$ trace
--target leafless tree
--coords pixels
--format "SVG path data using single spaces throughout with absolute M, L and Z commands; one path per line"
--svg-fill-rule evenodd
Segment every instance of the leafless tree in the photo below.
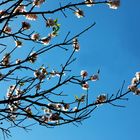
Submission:
M 53 15 L 59 12 L 66 18 L 70 18 L 68 13 L 71 12 L 78 18 L 82 18 L 84 15 L 84 11 L 80 10 L 84 7 L 88 6 L 92 8 L 93 5 L 106 4 L 111 8 L 116 9 L 120 6 L 120 1 L 118 0 L 99 1 L 89 0 L 79 2 L 71 1 L 66 4 L 59 3 L 55 9 L 44 9 L 42 5 L 47 5 L 50 1 L 40 0 L 4 0 L 0 2 L 0 50 L 1 57 L 0 66 L 0 78 L 1 86 L 5 86 L 7 89 L 7 93 L 3 92 L 0 102 L 0 130 L 2 131 L 4 138 L 10 136 L 10 130 L 15 127 L 24 129 L 28 131 L 28 127 L 34 124 L 38 124 L 47 127 L 52 127 L 69 123 L 77 125 L 86 119 L 90 117 L 91 113 L 102 104 L 110 104 L 119 107 L 124 107 L 115 102 L 119 100 L 127 100 L 126 95 L 132 91 L 136 95 L 140 95 L 140 89 L 138 88 L 140 77 L 140 72 L 137 72 L 132 81 L 130 86 L 124 92 L 124 82 L 117 93 L 112 95 L 104 94 L 100 94 L 96 99 L 91 102 L 89 100 L 89 94 L 88 96 L 90 82 L 96 82 L 99 78 L 100 70 L 89 76 L 87 71 L 82 70 L 79 75 L 74 75 L 71 71 L 72 69 L 71 64 L 76 60 L 74 56 L 80 49 L 80 45 L 77 37 L 84 35 L 85 31 L 86 32 L 95 26 L 95 22 L 79 33 L 70 37 L 70 32 L 65 34 L 63 40 L 58 40 L 57 43 L 52 43 L 52 40 L 57 40 L 60 30 L 60 26 L 59 19 L 54 19 Z M 40 66 L 37 63 L 39 58 L 49 53 L 53 53 L 52 49 L 61 49 L 64 54 L 68 52 L 69 56 L 57 70 L 54 68 L 49 67 L 44 60 Z M 71 85 L 73 85 L 78 88 L 82 88 L 85 90 L 85 94 L 71 98 L 74 95 L 70 94 L 66 94 L 63 88 L 66 87 L 70 89 Z M 49 29 L 49 34 L 43 34 L 40 32 L 36 31 L 36 28 L 32 28 L 32 24 L 37 27 L 39 19 L 43 22 L 42 28 L 45 30 Z M 20 52 L 22 59 L 15 53 Z M 50 86 L 46 87 L 46 83 L 50 83 Z M 48 14 L 51 18 L 47 18 Z

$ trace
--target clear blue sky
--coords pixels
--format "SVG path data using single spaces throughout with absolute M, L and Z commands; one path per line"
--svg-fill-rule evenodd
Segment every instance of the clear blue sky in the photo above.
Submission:
M 108 94 L 116 93 L 121 86 L 123 80 L 126 80 L 125 89 L 129 85 L 132 77 L 134 76 L 135 72 L 140 71 L 140 37 L 140 7 L 139 9 L 140 1 L 138 0 L 122 0 L 120 8 L 117 10 L 108 9 L 110 8 L 106 5 L 98 5 L 91 7 L 93 8 L 84 7 L 81 9 L 85 10 L 85 18 L 78 19 L 68 11 L 68 18 L 64 18 L 64 16 L 60 13 L 54 15 L 50 15 L 47 17 L 58 18 L 61 25 L 60 36 L 59 34 L 58 40 L 63 38 L 67 31 L 72 31 L 72 34 L 74 34 L 79 31 L 80 31 L 95 21 L 98 24 L 89 31 L 84 34 L 79 39 L 81 46 L 80 51 L 76 54 L 77 60 L 73 66 L 73 73 L 79 73 L 82 69 L 86 69 L 91 74 L 95 72 L 99 69 L 101 70 L 100 76 L 100 80 L 96 83 L 91 83 L 89 93 L 91 98 L 96 98 L 97 95 L 101 93 L 110 93 Z M 43 139 L 46 140 L 121 140 L 125 140 L 140 139 L 139 131 L 140 129 L 140 108 L 139 110 L 140 102 L 140 97 L 134 96 L 131 94 L 127 96 L 129 97 L 129 101 L 122 101 L 120 105 L 126 105 L 126 108 L 116 108 L 112 106 L 108 105 L 102 106 L 95 111 L 90 119 L 84 121 L 83 124 L 77 127 L 71 124 L 49 129 L 39 126 L 33 126 L 31 131 L 27 133 L 22 130 L 16 129 L 12 132 L 13 137 L 8 140 L 26 140 L 24 139 L 33 140 Z M 53 67 L 55 60 L 62 60 L 65 54 L 60 52 L 60 55 L 57 55 L 58 51 L 54 50 L 53 54 L 48 54 L 48 61 Z M 40 63 L 45 59 L 41 58 Z M 41 22 L 40 24 L 37 26 L 41 26 Z M 72 87 L 71 91 L 74 90 Z

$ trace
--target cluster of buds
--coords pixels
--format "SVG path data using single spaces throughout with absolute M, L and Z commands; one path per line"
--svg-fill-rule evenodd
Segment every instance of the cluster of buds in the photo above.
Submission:
M 94 0 L 85 0 L 85 4 L 89 7 L 93 6 L 93 4 Z
M 45 0 L 34 0 L 33 2 L 33 6 L 39 7 L 39 6 L 45 2 Z
M 41 67 L 41 68 L 37 70 L 34 72 L 34 76 L 40 80 L 42 80 L 46 78 L 46 76 L 48 73 L 45 67 Z
M 131 85 L 128 86 L 128 89 L 134 93 L 136 95 L 140 95 L 140 88 L 137 87 L 137 85 L 140 81 L 140 72 L 136 72 L 135 76 L 136 77 L 132 78 Z
M 27 30 L 30 29 L 31 25 L 27 22 L 22 22 L 22 28 L 23 30 Z
M 36 52 L 32 52 L 29 57 L 29 62 L 34 63 L 37 59 L 38 56 Z
M 73 41 L 73 47 L 75 51 L 79 51 L 80 49 L 79 43 L 77 38 L 74 38 Z
M 84 13 L 81 9 L 77 9 L 74 13 L 77 17 L 77 18 L 81 18 L 84 17 Z
M 31 20 L 36 20 L 38 18 L 36 14 L 27 14 L 25 15 L 26 19 Z
M 2 59 L 2 65 L 7 66 L 10 64 L 10 57 L 11 57 L 9 53 L 6 53 Z
M 117 9 L 120 5 L 120 0 L 109 0 L 108 3 L 109 7 L 112 9 Z
M 107 96 L 104 94 L 100 95 L 97 97 L 97 98 L 95 103 L 100 104 L 106 101 L 107 100 Z

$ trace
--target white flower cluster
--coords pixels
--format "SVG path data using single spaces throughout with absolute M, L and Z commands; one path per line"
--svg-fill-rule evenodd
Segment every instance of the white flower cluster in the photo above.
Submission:
M 52 35 L 50 33 L 47 37 L 43 37 L 41 40 L 41 43 L 45 45 L 48 45 L 50 42 L 52 38 Z
M 120 5 L 120 0 L 109 0 L 108 4 L 111 9 L 117 9 Z
M 60 75 L 65 75 L 64 71 L 63 73 L 62 73 L 58 71 L 54 70 L 53 69 L 50 73 L 50 78 L 53 77 L 57 76 L 58 77 L 62 76 Z
M 85 0 L 85 4 L 89 7 L 93 6 L 94 4 L 94 0 Z
M 49 107 L 56 110 L 69 111 L 67 110 L 71 107 L 70 106 L 69 104 L 62 104 L 64 105 L 57 103 L 59 104 L 55 104 L 52 103 L 48 104 Z
M 14 13 L 21 13 L 26 12 L 25 7 L 23 4 L 20 4 L 14 11 Z
M 34 21 L 38 19 L 36 18 L 38 18 L 36 14 L 27 14 L 25 15 L 26 19 L 30 20 L 34 20 Z
M 22 21 L 22 28 L 23 30 L 27 30 L 30 29 L 31 26 L 30 23 L 24 21 L 23 23 Z
M 135 76 L 136 77 L 132 78 L 131 85 L 128 86 L 128 89 L 134 93 L 136 95 L 140 95 L 140 88 L 137 87 L 137 86 L 140 81 L 140 72 L 136 72 Z
M 7 24 L 4 29 L 4 32 L 7 33 L 11 33 L 11 29 Z
M 12 85 L 8 88 L 7 93 L 7 98 L 13 99 L 11 98 L 17 98 L 24 94 L 24 93 L 20 88 L 16 88 L 15 85 Z M 15 91 L 15 95 L 14 93 Z
M 52 27 L 56 25 L 55 21 L 53 19 L 49 18 L 48 20 L 47 18 L 46 25 L 48 27 Z
M 8 15 L 5 10 L 0 10 L 0 18 L 4 18 L 4 17 L 8 16 Z
M 98 74 L 95 74 L 91 76 L 90 77 L 88 80 L 93 81 L 97 81 L 99 78 Z M 88 90 L 89 89 L 89 85 L 87 81 L 83 81 L 82 86 L 82 87 L 84 90 Z M 84 79 L 88 76 L 88 72 L 85 70 L 81 70 L 81 73 L 80 74 L 83 79 Z
M 40 36 L 38 33 L 34 33 L 33 35 L 32 33 L 31 39 L 35 41 L 39 40 Z
M 30 107 L 26 107 L 25 110 L 26 114 L 27 112 L 27 117 L 30 118 L 31 118 L 32 112 L 31 108 Z
M 42 81 L 43 80 L 47 77 L 46 76 L 48 73 L 45 67 L 41 67 L 41 68 L 35 71 L 34 74 L 35 77 Z
M 75 16 L 76 14 L 77 18 L 81 18 L 84 17 L 84 13 L 83 10 L 79 9 L 78 8 L 75 12 Z
M 102 94 L 98 96 L 95 103 L 100 104 L 101 104 L 107 100 L 107 98 L 106 94 Z
M 33 2 L 33 6 L 39 7 L 39 6 L 45 2 L 45 0 L 34 0 Z
M 19 99 L 18 98 L 22 96 L 24 93 L 22 89 L 21 91 L 21 89 L 16 87 L 15 85 L 12 85 L 8 88 L 7 93 L 6 95 L 10 102 L 9 101 L 8 108 L 10 112 L 9 113 L 9 117 L 13 120 L 15 120 L 17 116 L 13 114 L 15 114 L 15 113 L 18 109 L 20 104 L 21 104 Z
M 46 78 L 47 80 L 51 80 L 49 79 L 56 77 L 57 76 L 58 77 L 63 76 L 66 74 L 64 72 L 60 72 L 55 70 L 49 71 L 47 71 L 45 67 L 40 67 L 40 68 L 34 71 L 34 76 L 38 79 L 42 81 L 43 80 Z M 40 86 L 39 85 L 39 87 L 40 87 Z M 37 89 L 38 89 L 38 88 L 37 87 Z
M 3 56 L 2 61 L 2 65 L 7 66 L 10 64 L 10 60 L 11 56 L 9 53 L 7 53 Z
M 60 118 L 60 115 L 57 113 L 54 113 L 50 114 L 50 116 L 44 115 L 43 115 L 40 120 L 44 123 L 52 122 L 53 123 L 58 123 Z
M 26 12 L 25 5 L 21 4 L 15 9 L 14 13 L 23 13 L 23 12 Z M 27 14 L 25 15 L 26 19 L 28 19 L 28 20 L 36 20 L 38 18 L 36 14 Z M 33 3 L 37 5 L 36 1 L 38 1 L 39 4 L 39 0 L 36 0 Z M 40 3 L 43 3 L 43 2 L 40 2 Z M 40 0 L 40 1 L 42 1 L 42 0 Z
M 29 62 L 34 63 L 37 59 L 38 56 L 36 52 L 32 52 L 30 55 L 29 60 Z
M 78 52 L 80 50 L 80 46 L 77 38 L 74 38 L 73 41 L 73 46 L 74 50 Z
M 60 104 L 55 104 L 51 103 L 47 105 L 50 107 L 48 108 L 43 108 L 44 114 L 41 118 L 41 121 L 45 122 L 43 123 L 53 122 L 57 123 L 59 121 L 60 117 L 60 116 L 56 111 L 58 110 L 64 111 L 68 111 L 70 107 L 70 105 L 68 104 L 62 104 L 64 105 Z M 55 111 L 52 110 L 57 110 Z
M 22 46 L 22 42 L 20 40 L 16 40 L 15 43 L 16 47 L 19 48 Z
M 109 8 L 114 9 L 118 9 L 118 8 L 120 5 L 120 0 L 109 0 L 104 2 L 108 5 L 109 5 Z M 84 11 L 78 8 L 77 8 L 74 13 L 75 14 L 77 18 L 81 18 L 84 17 Z M 89 7 L 93 6 L 93 5 L 97 3 L 93 0 L 85 0 L 85 5 Z

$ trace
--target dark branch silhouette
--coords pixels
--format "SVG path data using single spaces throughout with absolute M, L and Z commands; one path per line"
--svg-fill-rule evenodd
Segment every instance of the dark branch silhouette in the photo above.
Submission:
M 59 35 L 60 27 L 59 19 L 47 18 L 47 14 L 53 17 L 53 13 L 61 12 L 65 19 L 69 16 L 68 12 L 72 12 L 79 18 L 84 17 L 84 11 L 81 10 L 83 6 L 87 6 L 91 7 L 95 5 L 104 4 L 108 4 L 110 8 L 116 9 L 121 5 L 119 0 L 98 1 L 90 0 L 82 1 L 78 3 L 72 1 L 64 5 L 60 2 L 56 9 L 49 9 L 45 10 L 41 7 L 46 4 L 47 6 L 48 1 L 42 0 L 3 0 L 0 4 L 0 50 L 0 55 L 3 57 L 0 61 L 0 82 L 6 86 L 7 86 L 7 93 L 3 93 L 3 96 L 0 101 L 0 130 L 2 131 L 4 139 L 7 137 L 11 136 L 10 131 L 13 127 L 21 128 L 27 131 L 32 125 L 37 124 L 48 127 L 52 127 L 65 124 L 71 123 L 75 125 L 81 124 L 83 120 L 89 118 L 93 111 L 104 104 L 109 104 L 118 107 L 125 107 L 117 103 L 118 100 L 127 100 L 126 95 L 132 92 L 136 95 L 140 95 L 140 90 L 138 87 L 140 83 L 140 72 L 137 72 L 132 81 L 128 89 L 124 89 L 124 82 L 117 93 L 111 95 L 105 94 L 100 94 L 96 99 L 89 103 L 89 88 L 90 82 L 95 82 L 99 80 L 100 70 L 89 76 L 87 71 L 82 70 L 79 75 L 74 75 L 72 72 L 71 64 L 76 60 L 75 55 L 80 49 L 80 44 L 78 38 L 96 25 L 95 21 L 90 25 L 85 25 L 82 31 L 70 37 L 71 31 L 64 35 L 64 38 L 56 43 L 50 42 L 55 39 L 57 40 L 57 36 Z M 49 53 L 54 49 L 60 49 L 65 52 L 69 52 L 69 56 L 62 65 L 61 63 L 58 71 L 54 68 L 49 68 L 44 60 L 39 68 L 36 64 L 39 58 Z M 38 18 L 42 19 L 46 24 L 44 28 L 50 28 L 50 33 L 46 36 L 42 38 L 41 33 L 37 33 L 35 29 L 31 29 L 32 24 L 31 19 L 35 23 Z M 69 88 L 73 85 L 78 88 L 82 88 L 87 92 L 79 97 L 76 95 L 73 99 L 69 98 L 70 94 L 65 94 L 63 87 Z M 17 50 L 24 45 L 25 42 L 31 44 L 26 53 L 27 54 L 21 53 L 23 59 L 18 58 L 16 54 Z M 52 84 L 46 88 L 45 84 L 52 81 Z M 20 28 L 15 28 L 10 24 L 18 25 Z M 44 47 L 31 47 L 35 45 L 41 45 Z M 13 42 L 12 46 L 7 40 Z

